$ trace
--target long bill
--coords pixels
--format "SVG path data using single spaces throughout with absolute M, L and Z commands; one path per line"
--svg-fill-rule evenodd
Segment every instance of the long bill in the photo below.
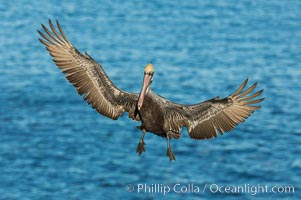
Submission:
M 151 84 L 152 79 L 152 75 L 148 74 L 145 74 L 144 77 L 142 88 L 140 92 L 137 107 L 138 105 L 138 109 L 139 111 L 141 107 L 142 107 L 145 96 L 150 84 Z

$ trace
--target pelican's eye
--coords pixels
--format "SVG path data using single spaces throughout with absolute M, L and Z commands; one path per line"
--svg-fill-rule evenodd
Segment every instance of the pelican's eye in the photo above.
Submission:
M 150 71 L 152 72 L 145 72 L 145 74 L 152 76 L 154 75 L 154 72 Z

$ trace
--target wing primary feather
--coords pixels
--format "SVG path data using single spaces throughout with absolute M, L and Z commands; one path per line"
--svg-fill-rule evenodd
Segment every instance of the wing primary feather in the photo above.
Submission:
M 51 46 L 51 44 L 40 38 L 39 37 L 39 41 L 46 46 L 46 49 L 50 44 Z
M 257 82 L 255 83 L 250 87 L 246 90 L 237 96 L 237 98 L 243 97 L 244 96 L 248 94 L 253 91 L 256 87 L 257 86 Z
M 262 99 L 258 99 L 250 101 L 247 101 L 243 102 L 247 105 L 248 104 L 254 104 L 262 102 L 264 99 L 265 98 L 260 98 Z
M 261 95 L 264 90 L 262 90 L 264 89 L 260 90 L 253 94 L 249 96 L 243 97 L 245 98 L 240 98 L 241 101 L 246 101 L 254 98 L 260 95 Z
M 252 113 L 254 110 L 257 110 L 261 108 L 261 106 L 247 106 L 251 109 Z
M 38 29 L 38 33 L 46 40 L 50 43 L 50 44 L 55 45 L 55 44 L 50 38 L 40 31 Z M 44 44 L 44 43 L 43 42 L 43 44 Z
M 45 32 L 56 42 L 61 45 L 63 45 L 62 41 L 59 40 L 55 37 L 53 35 L 42 23 L 42 27 Z
M 57 20 L 56 19 L 57 26 L 62 36 L 67 43 L 71 44 L 69 40 L 67 38 L 63 30 L 60 25 L 59 21 Z
M 248 78 L 245 79 L 245 80 L 241 85 L 235 92 L 230 95 L 231 96 L 236 96 L 237 95 L 244 89 L 248 82 Z
M 53 32 L 62 43 L 64 43 L 64 39 L 62 37 L 57 31 L 54 26 L 51 20 L 49 18 L 49 23 L 50 27 Z

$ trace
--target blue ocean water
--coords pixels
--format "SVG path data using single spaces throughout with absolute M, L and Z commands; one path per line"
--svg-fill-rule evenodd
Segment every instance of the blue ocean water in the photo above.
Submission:
M 143 199 L 186 198 L 190 199 L 227 198 L 300 199 L 301 171 L 301 126 L 300 122 L 301 100 L 301 2 L 296 0 L 286 1 L 275 0 L 267 1 L 256 0 L 232 1 L 158 1 L 52 1 L 46 2 L 9 0 L 0 3 L 0 56 L 1 60 L 0 73 L 0 199 Z M 125 116 L 116 121 L 103 117 L 85 103 L 56 67 L 38 40 L 37 29 L 41 29 L 40 23 L 47 24 L 48 19 L 58 19 L 71 42 L 81 51 L 86 51 L 99 62 L 116 85 L 126 91 L 139 92 L 141 84 L 144 66 L 150 61 L 154 64 L 156 72 L 152 86 L 154 91 L 171 100 L 181 103 L 196 103 L 216 96 L 227 97 L 247 76 L 252 82 L 258 82 L 258 89 L 263 88 L 265 100 L 261 108 L 235 130 L 215 139 L 199 141 L 191 140 L 185 129 L 181 139 L 171 141 L 177 160 L 169 163 L 166 153 L 166 140 L 153 134 L 146 134 L 146 152 L 139 158 L 135 152 L 141 133 L 134 127 L 140 124 L 132 121 Z M 226 185 L 232 188 L 243 186 L 249 188 L 249 192 L 225 192 Z M 284 192 L 285 186 L 294 186 L 294 192 Z M 164 195 L 161 189 L 170 187 L 171 191 Z M 268 186 L 268 192 L 261 191 L 260 186 Z M 270 192 L 274 185 L 279 191 Z

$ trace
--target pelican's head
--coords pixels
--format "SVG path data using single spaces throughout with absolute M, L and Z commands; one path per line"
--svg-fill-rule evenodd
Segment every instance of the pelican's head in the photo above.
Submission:
M 154 69 L 153 64 L 149 63 L 150 64 L 147 64 L 144 70 L 144 76 L 143 83 L 141 91 L 139 95 L 138 104 L 138 111 L 142 107 L 144 99 L 145 96 L 149 89 L 149 87 L 152 82 L 154 74 Z

